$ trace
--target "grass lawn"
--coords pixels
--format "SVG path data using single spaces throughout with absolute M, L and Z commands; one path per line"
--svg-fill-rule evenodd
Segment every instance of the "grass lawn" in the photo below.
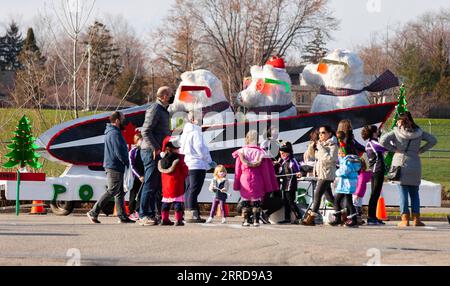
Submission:
M 64 122 L 72 120 L 74 117 L 73 112 L 63 110 L 59 111 L 53 110 L 42 110 L 42 114 L 37 111 L 39 110 L 29 109 L 0 109 L 0 166 L 1 166 L 7 161 L 4 156 L 8 151 L 6 146 L 14 135 L 13 133 L 21 117 L 25 115 L 31 120 L 33 135 L 37 137 L 44 132 L 54 126 Z M 61 175 L 65 168 L 65 166 L 46 160 L 41 160 L 44 166 L 41 171 L 45 172 L 49 177 Z M 79 116 L 81 117 L 94 114 L 94 112 L 84 112 L 80 111 Z M 0 171 L 8 171 L 3 169 L 0 167 Z

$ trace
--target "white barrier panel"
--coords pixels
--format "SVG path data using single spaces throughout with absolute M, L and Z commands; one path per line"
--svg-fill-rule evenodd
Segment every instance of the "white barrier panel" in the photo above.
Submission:
M 442 186 L 428 181 L 422 180 L 420 188 L 420 194 L 421 206 L 426 207 L 441 207 L 441 194 Z M 383 186 L 382 194 L 385 200 L 386 206 L 399 206 L 399 196 L 397 186 L 397 184 L 390 182 L 386 182 Z M 199 195 L 198 202 L 207 203 L 211 202 L 215 195 L 207 190 L 213 175 L 208 173 L 205 180 L 205 184 L 203 186 L 201 194 Z M 231 197 L 229 197 L 228 202 L 233 203 L 238 202 L 240 196 L 239 192 L 231 191 Z M 365 196 L 362 204 L 367 205 L 369 201 L 371 192 L 371 184 L 368 183 Z M 309 195 L 311 195 L 311 187 L 309 182 L 301 181 L 298 184 L 300 189 L 301 188 L 308 190 Z M 232 188 L 234 180 L 234 175 L 229 173 L 228 178 L 230 182 L 230 187 Z
M 70 176 L 55 178 L 47 178 L 45 182 L 21 182 L 20 191 L 20 200 L 39 200 L 50 201 L 55 198 L 61 201 L 97 201 L 106 189 L 106 181 L 105 176 L 81 176 Z M 441 207 L 441 185 L 422 180 L 420 191 L 421 206 L 428 207 Z M 397 185 L 390 182 L 384 184 L 382 193 L 387 206 L 399 206 L 399 197 Z M 208 190 L 209 185 L 212 179 L 212 174 L 208 173 L 201 192 L 197 200 L 202 203 L 211 203 L 215 195 Z M 16 181 L 0 181 L 0 188 L 4 188 L 7 200 L 15 200 L 16 196 Z M 239 192 L 230 190 L 230 195 L 227 201 L 229 203 L 237 203 L 240 197 Z M 370 197 L 371 187 L 369 182 L 367 187 L 367 191 L 363 200 L 363 204 L 367 205 Z M 298 188 L 305 188 L 311 195 L 311 188 L 308 182 L 301 181 Z M 234 182 L 234 175 L 229 173 L 228 177 L 231 189 Z M 129 197 L 127 193 L 126 199 Z

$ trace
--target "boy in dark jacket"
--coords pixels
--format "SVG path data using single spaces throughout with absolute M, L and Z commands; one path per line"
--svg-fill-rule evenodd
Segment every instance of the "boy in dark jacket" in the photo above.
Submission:
M 300 169 L 300 165 L 294 157 L 293 153 L 294 154 L 292 146 L 290 142 L 285 142 L 280 148 L 280 171 L 279 173 L 282 179 L 281 184 L 281 189 L 283 196 L 284 205 L 285 209 L 285 220 L 280 223 L 289 223 L 298 224 L 298 221 L 301 217 L 301 213 L 296 203 L 296 195 L 298 183 L 296 177 L 301 176 Z M 294 211 L 296 218 L 292 223 L 291 221 L 291 211 Z

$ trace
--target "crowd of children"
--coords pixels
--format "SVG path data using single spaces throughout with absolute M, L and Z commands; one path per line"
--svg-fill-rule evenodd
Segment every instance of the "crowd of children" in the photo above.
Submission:
M 213 177 L 208 190 L 214 194 L 209 217 L 205 223 L 212 223 L 220 206 L 221 224 L 227 223 L 227 216 L 226 204 L 232 188 L 240 193 L 240 205 L 244 220 L 242 226 L 259 226 L 260 222 L 267 222 L 265 215 L 273 213 L 277 209 L 263 211 L 264 204 L 270 205 L 269 199 L 279 198 L 284 208 L 284 219 L 278 222 L 314 226 L 316 222 L 323 196 L 334 206 L 334 212 L 328 221 L 331 226 L 344 225 L 352 228 L 365 223 L 362 219 L 362 206 L 368 183 L 371 182 L 371 193 L 368 208 L 367 225 L 381 225 L 385 223 L 376 217 L 376 208 L 383 184 L 386 169 L 383 158 L 386 150 L 377 142 L 380 135 L 378 126 L 365 126 L 360 134 L 367 143 L 364 147 L 355 140 L 351 123 L 347 120 L 342 120 L 339 124 L 336 133 L 328 126 L 323 126 L 309 134 L 311 140 L 303 157 L 301 163 L 295 158 L 292 143 L 278 140 L 278 131 L 271 127 L 264 135 L 265 142 L 258 146 L 258 133 L 252 129 L 245 137 L 245 146 L 231 154 L 236 161 L 234 183 L 231 187 L 227 175 L 227 169 L 221 164 L 214 169 Z M 164 140 L 158 168 L 162 178 L 162 198 L 161 225 L 184 225 L 185 180 L 189 172 L 183 155 L 178 152 L 179 148 L 168 135 Z M 144 174 L 139 146 L 143 136 L 137 134 L 135 138 L 135 146 L 130 152 L 130 165 L 135 178 L 133 187 L 130 192 L 130 219 L 136 220 L 139 197 Z M 310 207 L 304 215 L 296 202 L 299 177 L 315 177 L 317 181 Z M 175 222 L 170 221 L 169 212 L 173 205 L 175 213 Z M 367 153 L 367 164 L 363 157 L 363 153 Z

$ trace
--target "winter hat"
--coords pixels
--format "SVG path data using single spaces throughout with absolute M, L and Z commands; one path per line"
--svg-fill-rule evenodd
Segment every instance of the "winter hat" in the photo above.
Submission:
M 291 143 L 289 142 L 283 142 L 283 143 L 280 148 L 279 150 L 283 152 L 290 153 L 288 154 L 293 154 L 293 148 Z
M 266 63 L 266 65 L 270 65 L 274 67 L 275 68 L 281 69 L 285 69 L 285 63 L 283 59 L 277 56 L 272 56 Z
M 166 148 L 178 149 L 180 148 L 177 143 L 175 139 L 176 138 L 174 138 L 170 136 L 166 136 L 164 140 L 162 146 L 162 151 L 160 154 L 161 158 L 164 158 L 166 155 Z

